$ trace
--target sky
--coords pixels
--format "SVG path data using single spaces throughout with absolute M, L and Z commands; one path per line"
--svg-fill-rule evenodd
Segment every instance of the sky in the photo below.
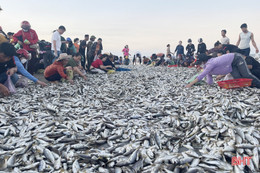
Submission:
M 104 52 L 111 52 L 117 55 L 122 55 L 122 49 L 128 44 L 132 55 L 139 51 L 144 55 L 149 56 L 153 53 L 166 53 L 166 45 L 171 44 L 172 52 L 181 39 L 185 47 L 190 37 L 197 48 L 198 39 L 202 37 L 208 48 L 212 48 L 215 42 L 221 39 L 220 30 L 227 29 L 227 35 L 230 39 L 232 44 L 236 44 L 242 23 L 247 23 L 250 31 L 254 33 L 256 42 L 260 49 L 260 0 L 195 0 L 127 0 L 75 0 L 77 1 L 65 0 L 0 0 L 0 6 L 4 10 L 0 12 L 0 24 L 5 32 L 17 32 L 20 28 L 21 21 L 28 20 L 33 28 L 37 33 L 40 39 L 50 41 L 53 30 L 57 29 L 60 25 L 64 25 L 67 30 L 64 34 L 64 37 L 77 38 L 83 39 L 85 34 L 94 35 L 98 38 L 102 38 L 103 42 Z M 251 53 L 255 53 L 253 48 Z

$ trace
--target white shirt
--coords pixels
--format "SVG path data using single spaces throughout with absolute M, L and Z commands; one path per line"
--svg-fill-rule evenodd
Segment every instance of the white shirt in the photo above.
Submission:
M 51 50 L 55 51 L 53 50 L 55 50 L 54 47 L 53 42 L 55 39 L 56 43 L 56 47 L 57 51 L 60 51 L 61 45 L 62 44 L 61 41 L 61 36 L 59 32 L 57 31 L 55 31 L 52 36 L 52 41 L 51 39 L 52 46 Z
M 230 39 L 227 37 L 222 37 L 221 40 L 221 44 L 229 44 L 230 43 Z
M 251 32 L 247 32 L 247 33 L 242 32 L 240 35 L 240 39 L 241 39 L 239 47 L 241 49 L 245 49 L 250 48 L 250 42 L 252 33 Z

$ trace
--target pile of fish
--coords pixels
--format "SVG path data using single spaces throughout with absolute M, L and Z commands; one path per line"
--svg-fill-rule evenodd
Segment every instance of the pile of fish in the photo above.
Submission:
M 195 86 L 189 89 L 185 87 L 185 81 L 195 73 L 195 69 L 179 68 L 149 67 L 137 66 L 130 72 L 120 72 L 113 74 L 101 74 L 88 75 L 88 80 L 76 79 L 74 85 L 63 83 L 42 88 L 34 85 L 21 89 L 11 97 L 0 98 L 0 172 L 13 172 L 17 173 L 24 172 L 71 172 L 75 173 L 84 172 L 89 173 L 93 172 L 106 173 L 115 172 L 136 173 L 140 172 L 149 173 L 182 173 L 186 172 L 191 173 L 215 172 L 224 173 L 234 172 L 238 173 L 251 172 L 259 172 L 260 134 L 260 90 L 248 88 L 229 90 L 221 89 L 216 85 L 212 86 L 206 85 Z M 251 157 L 250 163 L 233 165 L 231 160 L 235 158 Z

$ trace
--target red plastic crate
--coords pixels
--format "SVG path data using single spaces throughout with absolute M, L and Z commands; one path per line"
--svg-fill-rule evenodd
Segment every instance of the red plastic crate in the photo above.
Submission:
M 252 79 L 248 79 L 242 78 L 241 79 L 237 79 L 222 81 L 217 82 L 220 87 L 223 88 L 227 89 L 238 88 L 247 87 L 251 86 L 252 82 Z

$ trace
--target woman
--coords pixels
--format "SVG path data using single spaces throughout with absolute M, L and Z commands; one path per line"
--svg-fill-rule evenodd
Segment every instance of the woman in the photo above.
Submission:
M 95 60 L 91 65 L 90 67 L 90 71 L 96 73 L 105 73 L 113 68 L 111 65 L 106 66 L 105 67 L 103 63 L 106 61 L 109 56 L 110 55 L 104 54 L 102 55 L 101 55 L 99 59 Z
M 129 48 L 127 44 L 124 49 L 122 51 L 124 55 L 124 58 L 127 59 L 128 59 L 128 58 L 130 54 L 129 53 Z
M 23 64 L 28 60 L 30 60 L 31 56 L 31 54 L 27 51 L 24 49 L 20 49 L 16 51 L 17 55 L 18 56 L 14 56 L 15 61 L 17 68 L 17 72 L 21 74 L 30 80 L 32 80 L 34 83 L 39 84 L 42 86 L 47 86 L 47 84 L 39 80 L 33 76 L 24 68 Z
M 14 43 L 19 43 L 19 45 L 23 47 L 23 49 L 27 50 L 32 56 L 31 60 L 28 61 L 28 72 L 32 74 L 38 71 L 37 67 L 34 65 L 38 62 L 37 53 L 37 48 L 38 36 L 35 30 L 31 29 L 31 26 L 29 22 L 28 21 L 24 21 L 21 24 L 21 28 L 23 29 L 17 32 L 17 33 L 13 35 L 13 39 Z
M 70 77 L 66 74 L 65 74 L 67 70 L 72 71 L 72 68 L 70 67 L 66 67 L 66 68 L 63 66 L 67 65 L 67 64 L 69 60 L 72 56 L 65 54 L 67 53 L 62 53 L 56 61 L 45 69 L 44 74 L 45 79 L 52 82 L 57 82 L 61 80 L 61 79 L 66 80 L 68 80 L 72 85 L 73 83 L 73 79 L 72 81 L 73 76 L 70 76 Z
M 205 55 L 207 54 L 201 54 L 199 55 L 195 64 L 198 65 L 204 64 L 204 70 L 196 79 L 186 86 L 188 88 L 192 87 L 195 84 L 200 81 L 205 77 L 207 76 L 207 83 L 211 85 L 212 83 L 213 85 L 213 80 L 212 75 L 225 75 L 229 73 L 232 75 L 234 79 L 243 78 L 248 78 L 253 80 L 252 82 L 252 86 L 256 86 L 254 87 L 260 88 L 260 81 L 258 78 L 251 74 L 247 66 L 245 59 L 243 58 L 241 54 L 235 53 L 231 53 L 219 57 L 213 58 L 210 56 Z

